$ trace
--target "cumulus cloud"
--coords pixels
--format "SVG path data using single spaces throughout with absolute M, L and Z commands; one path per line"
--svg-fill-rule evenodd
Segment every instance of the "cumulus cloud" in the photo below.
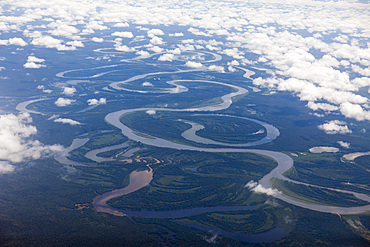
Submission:
M 153 47 L 149 47 L 148 50 L 150 50 L 156 53 L 159 53 L 163 51 L 163 48 L 162 48 L 158 46 L 151 46 Z
M 14 171 L 15 167 L 14 164 L 28 160 L 35 159 L 39 159 L 56 152 L 62 151 L 63 147 L 59 145 L 53 145 L 51 146 L 45 145 L 36 140 L 31 139 L 37 132 L 37 128 L 31 125 L 32 119 L 28 113 L 24 113 L 18 115 L 10 114 L 4 115 L 0 115 L 0 173 L 6 173 Z
M 320 109 L 320 110 L 327 111 L 335 111 L 339 109 L 339 107 L 329 104 L 325 103 L 317 103 L 310 101 L 309 103 L 308 101 L 307 107 L 308 107 L 313 110 L 316 111 Z
M 100 98 L 99 100 L 95 99 L 91 99 L 87 100 L 89 106 L 90 105 L 99 105 L 106 104 L 106 98 Z
M 169 62 L 173 61 L 174 55 L 175 54 L 165 54 L 161 56 L 157 59 L 160 61 L 171 61 Z
M 77 125 L 81 125 L 81 123 L 77 121 L 71 119 L 63 118 L 58 118 L 54 119 L 54 122 L 66 124 L 73 125 L 71 126 Z
M 246 184 L 245 187 L 258 194 L 265 194 L 270 196 L 274 196 L 280 193 L 277 189 L 267 188 L 264 187 L 256 182 L 255 182 L 252 180 Z
M 62 107 L 70 105 L 75 102 L 75 100 L 63 98 L 59 98 L 55 101 L 55 105 L 59 106 L 57 107 Z
M 177 48 L 176 48 L 172 50 L 168 50 L 169 53 L 179 55 L 181 54 L 181 49 Z
M 116 36 L 126 38 L 132 38 L 135 36 L 131 33 L 133 32 L 123 31 L 125 32 L 116 32 L 112 33 L 112 36 Z
M 38 58 L 34 56 L 28 56 L 27 62 L 30 62 L 41 63 L 45 61 L 44 59 Z
M 64 87 L 63 90 L 63 94 L 70 96 L 74 94 L 77 90 L 73 87 Z
M 152 38 L 155 36 L 159 36 L 164 35 L 164 32 L 162 30 L 158 29 L 152 29 L 148 31 L 147 32 L 148 36 Z
M 164 44 L 163 39 L 159 37 L 155 36 L 150 40 L 151 45 L 152 44 L 155 45 L 159 45 Z
M 92 41 L 99 43 L 105 42 L 104 41 L 104 39 L 102 38 L 94 37 L 93 36 Z
M 135 51 L 134 50 L 134 48 L 129 47 L 125 45 L 119 45 L 114 48 L 118 51 L 127 52 Z
M 45 93 L 51 93 L 52 91 L 53 90 L 47 89 L 46 89 L 44 85 L 38 85 L 36 88 L 43 91 Z
M 240 64 L 237 60 L 233 60 L 233 61 L 226 63 L 230 66 L 239 66 Z
M 40 64 L 32 62 L 28 62 L 24 64 L 23 67 L 25 68 L 38 69 L 42 67 L 45 67 L 45 65 Z
M 149 52 L 140 50 L 141 51 L 136 52 L 136 54 L 140 56 L 142 58 L 146 58 L 150 57 L 150 53 Z
M 57 39 L 47 35 L 43 36 L 37 37 L 32 40 L 31 44 L 37 46 L 42 46 L 48 48 L 55 48 L 58 50 L 64 51 L 65 50 L 76 50 L 76 47 L 72 46 L 68 46 L 64 45 L 62 40 Z
M 70 41 L 66 42 L 66 44 L 71 46 L 72 47 L 84 47 L 84 45 L 81 41 L 75 40 L 74 41 Z
M 325 133 L 330 134 L 343 134 L 352 133 L 351 129 L 350 131 L 349 129 L 345 122 L 337 120 L 334 120 L 318 126 L 318 128 L 325 131 Z
M 239 48 L 233 48 L 231 49 L 226 49 L 222 51 L 222 53 L 232 57 L 236 59 L 241 59 L 243 58 L 242 53 L 237 49 Z
M 16 38 L 11 38 L 7 40 L 0 40 L 0 45 L 11 45 L 22 46 L 22 47 L 27 45 L 27 44 L 22 38 L 18 38 L 14 37 Z
M 370 111 L 367 111 L 362 108 L 361 105 L 357 104 L 353 104 L 349 102 L 345 102 L 340 105 L 340 110 L 343 115 L 349 118 L 353 118 L 359 121 L 368 120 L 370 120 Z
M 163 51 L 159 46 L 165 42 L 160 37 L 165 34 L 162 30 L 149 28 L 142 25 L 159 26 L 179 25 L 187 28 L 186 36 L 189 31 L 195 43 L 178 44 L 180 51 L 190 51 L 196 49 L 216 50 L 239 61 L 243 65 L 251 63 L 243 56 L 248 53 L 256 54 L 254 61 L 258 66 L 267 66 L 271 69 L 262 79 L 252 81 L 272 90 L 288 91 L 308 103 L 308 107 L 314 111 L 323 111 L 327 114 L 340 114 L 360 121 L 369 120 L 369 114 L 365 104 L 370 104 L 362 89 L 369 86 L 369 68 L 370 64 L 369 45 L 366 40 L 370 32 L 369 24 L 365 21 L 368 17 L 365 6 L 357 1 L 289 1 L 289 6 L 296 11 L 288 11 L 279 4 L 285 2 L 281 0 L 275 1 L 263 0 L 253 4 L 247 1 L 234 1 L 232 5 L 225 1 L 193 1 L 187 2 L 179 1 L 145 5 L 140 0 L 129 4 L 124 1 L 112 1 L 103 5 L 98 1 L 93 2 L 79 1 L 67 5 L 62 1 L 45 1 L 41 10 L 38 1 L 27 1 L 26 8 L 23 1 L 9 1 L 9 12 L 0 22 L 0 30 L 12 34 L 11 30 L 21 30 L 26 27 L 22 34 L 30 38 L 31 44 L 61 50 L 74 50 L 83 45 L 78 35 L 92 34 L 97 30 L 106 30 L 108 23 L 114 27 L 128 27 L 130 23 L 141 26 L 137 28 L 146 33 L 151 40 L 148 49 L 157 52 Z M 13 44 L 23 46 L 26 42 L 15 36 L 10 39 L 0 41 L 4 45 Z M 31 26 L 38 19 L 51 23 L 40 26 L 40 30 Z M 115 48 L 120 51 L 132 51 L 136 49 L 119 45 Z M 227 43 L 219 42 L 217 35 L 227 35 Z M 182 37 L 183 33 L 171 31 L 169 37 Z M 35 68 L 41 66 L 34 63 L 26 66 Z M 69 42 L 55 37 L 67 37 Z M 235 71 L 232 65 L 228 65 L 229 71 Z M 25 13 L 18 13 L 20 9 L 26 9 Z M 352 114 L 348 108 L 353 108 L 356 112 Z M 207 41 L 200 41 L 203 35 Z M 303 35 L 301 30 L 308 30 Z M 82 26 L 84 31 L 77 30 Z
M 225 73 L 225 70 L 223 66 L 211 65 L 208 67 L 208 70 L 212 71 L 216 71 L 220 73 Z
M 145 112 L 149 115 L 155 115 L 156 113 L 156 111 L 154 110 L 148 110 Z
M 350 148 L 350 143 L 348 142 L 340 141 L 336 142 L 342 147 L 347 149 Z
M 152 83 L 145 81 L 147 82 L 142 83 L 142 86 L 147 86 L 145 87 L 149 86 L 151 87 L 154 85 Z
M 50 29 L 48 32 L 54 36 L 62 36 L 70 38 L 72 38 L 74 34 L 78 33 L 79 31 L 76 27 L 72 26 L 60 21 L 55 21 L 57 22 L 52 22 L 47 25 Z
M 168 35 L 170 36 L 175 37 L 181 37 L 185 35 L 181 32 L 178 33 L 174 33 Z
M 187 61 L 185 65 L 186 66 L 192 68 L 201 68 L 203 65 L 201 63 L 192 61 Z
M 42 67 L 46 67 L 46 66 L 42 64 L 40 64 L 46 60 L 39 58 L 38 58 L 34 56 L 28 56 L 27 62 L 22 66 L 25 68 L 30 68 L 37 69 Z
M 112 26 L 116 27 L 129 27 L 129 25 L 126 21 L 125 23 L 117 23 Z
M 13 172 L 15 170 L 15 166 L 10 163 L 11 162 L 5 161 L 1 161 L 0 159 L 0 174 L 3 174 Z

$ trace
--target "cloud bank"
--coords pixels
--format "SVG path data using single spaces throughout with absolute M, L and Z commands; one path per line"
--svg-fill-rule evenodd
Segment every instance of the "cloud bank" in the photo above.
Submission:
M 83 47 L 86 40 L 97 42 L 114 41 L 114 49 L 121 52 L 135 52 L 144 58 L 150 57 L 150 52 L 162 53 L 171 38 L 177 41 L 170 49 L 177 48 L 181 51 L 204 50 L 215 51 L 231 61 L 228 65 L 228 72 L 237 72 L 233 65 L 261 71 L 265 68 L 264 73 L 251 79 L 255 86 L 262 87 L 275 91 L 287 91 L 307 103 L 307 107 L 314 111 L 316 116 L 335 115 L 339 114 L 346 118 L 358 121 L 370 121 L 369 99 L 370 85 L 370 49 L 369 45 L 370 27 L 368 19 L 370 12 L 368 5 L 353 0 L 333 1 L 299 0 L 223 1 L 211 0 L 206 2 L 198 1 L 166 1 L 152 0 L 123 1 L 49 0 L 40 5 L 39 1 L 0 1 L 0 9 L 10 9 L 0 21 L 0 31 L 7 34 L 7 38 L 0 40 L 0 45 L 29 46 L 44 47 L 61 51 L 72 51 Z M 42 62 L 29 61 L 23 67 L 28 68 L 43 68 Z M 185 65 L 191 68 L 200 68 L 203 64 L 189 60 Z M 137 47 L 126 41 L 129 38 L 135 40 L 139 37 L 143 44 Z M 168 53 L 160 57 L 159 61 L 172 61 L 173 57 Z M 206 66 L 211 70 L 222 72 L 219 64 Z M 104 38 L 98 36 L 102 30 L 108 30 Z M 138 36 L 131 28 L 128 32 L 126 27 L 137 27 Z M 44 21 L 44 25 L 35 25 L 36 21 Z M 327 129 L 331 126 L 324 124 L 320 128 Z M 339 133 L 348 132 L 342 124 L 343 129 Z M 166 27 L 170 27 L 168 35 Z
M 4 115 L 0 115 L 0 173 L 7 173 L 15 170 L 14 164 L 26 161 L 39 159 L 63 150 L 63 147 L 59 145 L 45 145 L 36 140 L 31 137 L 37 133 L 37 128 L 31 125 L 32 119 L 28 113 L 24 113 L 18 115 L 10 114 Z

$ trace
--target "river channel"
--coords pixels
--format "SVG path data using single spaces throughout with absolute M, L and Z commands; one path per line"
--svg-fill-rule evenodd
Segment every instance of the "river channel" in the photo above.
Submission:
M 351 194 L 362 200 L 369 202 L 368 205 L 356 207 L 337 207 L 305 203 L 289 197 L 280 192 L 272 194 L 273 196 L 288 203 L 301 207 L 321 212 L 344 214 L 356 214 L 370 211 L 370 197 L 366 195 L 344 190 L 340 190 L 303 183 L 286 178 L 283 173 L 292 168 L 294 163 L 292 158 L 286 154 L 274 151 L 259 149 L 250 149 L 245 147 L 255 146 L 272 141 L 280 135 L 279 131 L 273 126 L 255 119 L 240 117 L 246 120 L 256 122 L 266 129 L 266 137 L 258 141 L 244 144 L 229 144 L 198 137 L 195 132 L 203 127 L 199 124 L 188 121 L 192 128 L 183 133 L 183 137 L 192 141 L 207 144 L 220 145 L 215 148 L 199 147 L 177 143 L 157 137 L 140 135 L 121 122 L 120 117 L 125 114 L 143 111 L 149 111 L 188 112 L 205 114 L 207 112 L 209 116 L 238 117 L 214 113 L 226 109 L 233 103 L 233 97 L 246 94 L 248 90 L 242 87 L 220 82 L 205 80 L 173 80 L 166 82 L 175 88 L 161 89 L 150 93 L 180 93 L 188 91 L 186 87 L 181 85 L 181 82 L 200 82 L 220 85 L 232 88 L 234 92 L 221 96 L 222 103 L 195 108 L 181 109 L 173 109 L 162 107 L 147 107 L 121 110 L 110 113 L 105 117 L 105 121 L 121 130 L 122 134 L 134 141 L 157 147 L 181 150 L 188 150 L 201 152 L 220 153 L 224 152 L 253 153 L 267 156 L 275 160 L 278 165 L 269 173 L 259 180 L 258 184 L 267 189 L 273 189 L 271 179 L 276 178 L 307 186 L 312 186 L 336 191 Z M 94 198 L 93 205 L 98 212 L 103 212 L 115 215 L 132 217 L 136 216 L 154 218 L 179 218 L 199 214 L 221 211 L 229 211 L 252 210 L 255 206 L 240 206 L 206 207 L 159 211 L 133 211 L 115 208 L 107 205 L 107 200 L 126 195 L 147 186 L 153 180 L 153 170 L 148 163 L 148 170 L 140 171 L 133 171 L 130 175 L 129 186 L 105 193 Z M 204 230 L 212 230 L 222 235 L 243 241 L 254 243 L 259 243 L 276 240 L 284 236 L 284 229 L 277 227 L 264 233 L 248 235 L 232 233 L 225 231 L 197 225 L 188 225 L 188 226 Z M 159 72 L 136 75 L 124 81 L 111 83 L 110 87 L 114 90 L 123 90 L 140 93 L 149 93 L 150 91 L 128 89 L 123 87 L 130 82 L 150 76 L 165 74 L 175 74 L 205 70 L 204 66 L 198 69 L 180 70 L 169 72 Z M 69 165 L 82 165 L 75 163 L 67 158 L 68 154 L 74 148 L 86 144 L 86 139 L 75 139 L 74 143 L 69 147 L 63 155 L 54 157 L 60 162 Z M 102 158 L 97 156 L 100 152 L 125 147 L 126 143 L 118 145 L 91 151 L 85 156 L 97 162 L 113 161 L 113 158 Z M 102 72 L 88 78 L 94 78 L 110 72 Z M 60 72 L 57 76 L 62 77 L 70 71 Z M 214 54 L 214 61 L 220 60 L 221 56 Z M 117 66 L 113 64 L 112 68 Z

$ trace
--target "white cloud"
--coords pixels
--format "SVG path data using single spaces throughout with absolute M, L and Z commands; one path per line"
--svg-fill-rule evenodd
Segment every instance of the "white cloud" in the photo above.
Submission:
M 352 133 L 351 129 L 350 131 L 349 129 L 345 122 L 343 122 L 338 120 L 334 120 L 318 126 L 318 128 L 325 131 L 325 133 L 330 134 L 343 134 Z
M 45 145 L 36 140 L 31 139 L 37 132 L 37 128 L 31 125 L 32 119 L 28 113 L 24 113 L 18 115 L 10 114 L 4 115 L 0 115 L 0 173 L 5 173 L 14 171 L 15 168 L 13 164 L 32 159 L 39 159 L 55 152 L 62 151 L 63 147 L 59 145 L 53 145 L 51 146 Z
M 73 87 L 64 87 L 63 90 L 63 94 L 70 96 L 74 94 L 77 90 Z
M 22 46 L 26 46 L 28 44 L 21 38 L 10 38 L 9 40 L 9 44 L 12 45 Z
M 125 32 L 116 32 L 112 33 L 112 36 L 116 36 L 126 38 L 132 38 L 135 36 L 131 33 L 133 32 L 123 31 Z
M 146 58 L 150 57 L 150 53 L 149 52 L 140 50 L 141 51 L 136 52 L 136 54 L 140 56 L 140 57 L 144 59 L 145 58 Z
M 117 51 L 128 52 L 134 51 L 134 48 L 129 47 L 125 45 L 117 45 L 115 48 Z
M 145 81 L 147 82 L 142 83 L 142 86 L 148 86 L 152 87 L 154 85 L 152 83 Z
M 71 119 L 61 118 L 58 118 L 54 119 L 54 122 L 66 124 L 69 124 L 73 126 L 76 125 L 81 125 L 81 123 L 77 121 Z
M 228 65 L 233 66 L 239 66 L 240 64 L 237 60 L 233 60 L 233 61 L 227 63 Z
M 189 37 L 195 39 L 194 44 L 177 44 L 182 51 L 199 50 L 203 46 L 210 50 L 216 50 L 239 60 L 241 64 L 248 63 L 244 56 L 247 52 L 259 55 L 255 60 L 266 64 L 272 73 L 255 82 L 272 90 L 289 91 L 303 101 L 309 101 L 308 106 L 315 111 L 324 110 L 326 114 L 342 114 L 360 121 L 369 119 L 365 104 L 370 104 L 360 89 L 366 85 L 369 76 L 370 54 L 368 40 L 370 28 L 366 21 L 368 17 L 365 5 L 353 0 L 345 1 L 332 1 L 292 0 L 287 4 L 296 11 L 288 11 L 282 7 L 287 2 L 280 0 L 262 0 L 252 4 L 248 1 L 233 1 L 233 5 L 226 1 L 173 1 L 161 2 L 135 1 L 128 3 L 124 1 L 111 1 L 105 4 L 98 1 L 89 2 L 82 0 L 68 4 L 64 1 L 49 0 L 43 2 L 43 9 L 38 1 L 8 1 L 7 14 L 0 20 L 0 30 L 11 35 L 13 30 L 19 30 L 31 40 L 31 44 L 61 50 L 73 50 L 83 46 L 79 35 L 91 34 L 98 30 L 108 29 L 107 25 L 115 27 L 128 27 L 129 23 L 141 25 L 138 29 L 147 33 L 151 40 L 152 47 L 146 46 L 150 51 L 161 52 L 161 48 L 152 45 L 162 45 L 164 40 L 157 37 L 165 33 L 159 29 L 151 29 L 142 25 L 159 26 L 179 25 L 181 29 L 173 31 L 168 36 L 179 37 L 184 35 L 181 30 L 186 29 L 193 34 Z M 1 44 L 27 45 L 23 39 L 14 37 L 8 40 L 1 40 Z M 193 35 L 214 36 L 211 40 L 201 42 Z M 135 49 L 120 44 L 115 47 L 121 51 L 131 51 Z M 33 26 L 35 20 L 42 20 L 50 23 L 46 25 Z M 227 43 L 218 42 L 218 35 L 227 35 Z M 352 104 L 356 114 L 349 113 L 347 102 Z M 41 66 L 34 62 L 25 66 L 35 68 Z M 56 35 L 67 40 L 57 39 L 51 36 Z M 234 71 L 233 65 L 229 65 L 229 71 Z M 301 30 L 308 30 L 303 35 Z M 78 30 L 82 26 L 84 30 Z
M 252 180 L 246 184 L 245 187 L 248 188 L 252 191 L 259 194 L 265 194 L 270 196 L 274 196 L 281 193 L 277 189 L 267 188 L 264 187 L 256 182 L 255 182 Z
M 37 89 L 41 90 L 45 93 L 50 93 L 53 91 L 49 89 L 46 89 L 44 85 L 39 85 L 38 84 Z
M 195 35 L 204 36 L 211 36 L 211 35 L 199 30 L 200 29 L 197 29 L 192 27 L 187 30 Z
M 367 111 L 362 108 L 361 105 L 357 104 L 353 104 L 349 102 L 345 102 L 340 105 L 340 110 L 343 115 L 349 118 L 353 118 L 359 121 L 368 120 L 370 120 L 370 111 Z
M 125 23 L 117 23 L 113 26 L 116 27 L 129 27 L 129 25 L 126 21 Z
M 162 38 L 155 36 L 150 40 L 150 42 L 151 44 L 156 45 L 160 45 L 164 43 Z
M 154 110 L 148 110 L 145 112 L 149 115 L 155 115 L 156 113 L 156 111 Z
M 212 71 L 216 71 L 220 73 L 225 73 L 225 70 L 223 66 L 211 65 L 208 67 L 208 70 Z
M 42 46 L 48 48 L 55 48 L 58 50 L 76 50 L 76 47 L 72 46 L 68 46 L 64 45 L 62 40 L 56 39 L 50 36 L 46 36 L 37 37 L 32 40 L 31 44 L 37 46 Z
M 152 29 L 147 32 L 148 36 L 152 38 L 156 36 L 160 36 L 164 35 L 164 32 L 162 30 L 158 29 Z
M 66 44 L 71 46 L 72 47 L 84 47 L 84 45 L 81 41 L 76 40 L 72 41 L 66 42 Z
M 72 26 L 60 21 L 55 21 L 57 22 L 52 22 L 47 25 L 50 29 L 48 32 L 52 35 L 55 36 L 61 36 L 71 38 L 73 38 L 73 35 L 79 32 L 79 31 L 76 27 Z
M 95 21 L 91 21 L 85 25 L 86 29 L 99 30 L 105 30 L 109 28 L 105 26 L 104 26 L 102 21 L 97 21 L 93 20 Z M 83 8 L 82 5 L 81 7 Z
M 350 148 L 350 143 L 348 142 L 340 141 L 336 142 L 342 147 L 347 149 Z
M 325 103 L 315 103 L 310 101 L 309 103 L 308 101 L 307 107 L 309 107 L 311 109 L 315 111 L 319 110 L 328 111 L 335 111 L 339 109 L 339 107 L 329 104 Z
M 7 40 L 0 40 L 0 45 L 11 45 L 22 46 L 22 47 L 27 45 L 27 43 L 21 38 L 11 38 Z
M 151 50 L 156 53 L 159 53 L 163 51 L 163 48 L 156 46 L 151 46 L 153 47 L 149 47 L 148 50 Z
M 181 37 L 185 35 L 181 32 L 178 33 L 173 33 L 168 35 L 170 36 L 177 37 Z
M 237 49 L 239 48 L 234 48 L 230 49 L 226 49 L 222 51 L 222 53 L 232 57 L 236 59 L 242 59 L 243 57 L 241 56 L 241 52 Z
M 56 102 L 55 100 L 55 105 L 59 106 L 57 107 L 62 107 L 70 105 L 75 102 L 75 100 L 62 98 L 58 98 Z
M 38 58 L 34 56 L 28 56 L 27 62 L 30 62 L 41 63 L 45 61 L 44 59 Z
M 44 65 L 33 62 L 28 62 L 23 65 L 24 68 L 28 68 L 37 69 L 43 67 L 47 67 Z
M 1 161 L 0 159 L 0 174 L 3 174 L 13 172 L 15 170 L 15 166 L 10 163 L 11 162 L 5 161 Z
M 175 54 L 165 54 L 161 56 L 157 59 L 160 61 L 171 61 L 169 62 L 173 61 L 174 55 Z
M 34 56 L 28 56 L 27 62 L 22 66 L 25 68 L 30 68 L 37 69 L 42 67 L 46 67 L 45 65 L 39 64 L 45 61 L 44 59 L 38 58 Z
M 228 71 L 231 72 L 236 72 L 236 69 L 231 66 L 228 66 Z
M 201 68 L 203 65 L 201 63 L 192 61 L 187 61 L 185 65 L 186 66 L 192 68 Z
M 169 53 L 179 55 L 181 54 L 181 49 L 177 48 L 176 48 L 172 50 L 168 50 Z
M 90 105 L 97 105 L 106 104 L 106 98 L 100 98 L 99 100 L 95 99 L 91 99 L 87 100 L 89 106 Z
M 191 51 L 195 50 L 195 49 L 194 45 L 188 44 L 182 45 L 184 44 L 178 44 L 178 48 L 183 52 L 187 51 Z
M 104 41 L 104 39 L 102 38 L 94 37 L 93 36 L 92 41 L 99 43 L 105 42 Z

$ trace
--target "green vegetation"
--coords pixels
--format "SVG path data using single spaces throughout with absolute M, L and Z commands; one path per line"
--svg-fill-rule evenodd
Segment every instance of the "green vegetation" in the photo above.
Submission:
M 240 144 L 260 140 L 266 136 L 266 132 L 265 128 L 258 124 L 244 119 L 228 117 L 214 116 L 190 115 L 189 113 L 185 113 L 158 111 L 153 115 L 149 115 L 143 111 L 125 114 L 121 117 L 121 121 L 129 127 L 137 131 L 136 134 L 145 136 L 149 135 L 158 137 L 181 143 L 202 146 L 204 145 L 191 142 L 181 137 L 181 133 L 190 128 L 190 125 L 178 120 L 183 119 L 195 122 L 204 125 L 204 129 L 197 131 L 197 135 L 217 141 L 227 143 Z M 254 134 L 261 130 L 263 130 L 263 133 Z
M 153 136 L 160 137 L 164 137 L 170 140 L 177 141 L 181 140 L 181 133 L 190 127 L 188 124 L 178 121 L 177 120 L 176 116 L 165 120 L 162 116 L 167 115 L 166 113 L 158 113 L 158 112 L 154 115 L 150 115 L 144 112 L 136 112 L 127 114 L 121 117 L 121 121 L 129 127 L 138 132 L 144 133 Z
M 272 182 L 274 187 L 281 191 L 290 197 L 303 202 L 311 204 L 325 205 L 334 206 L 346 207 L 367 205 L 368 202 L 363 201 L 350 194 L 342 193 L 330 190 L 318 188 L 310 186 L 303 185 L 297 184 L 279 179 L 273 178 Z
M 285 175 L 291 179 L 321 186 L 341 189 L 353 191 L 370 195 L 369 189 L 365 189 L 368 185 L 369 177 L 368 173 L 364 171 L 363 167 L 351 162 L 344 163 L 340 160 L 343 154 L 337 153 L 328 153 L 316 154 L 307 153 L 299 155 L 298 157 L 294 157 L 295 163 L 293 169 L 287 171 Z
M 258 124 L 244 119 L 234 118 L 230 117 L 212 116 L 194 116 L 194 119 L 190 119 L 205 126 L 205 128 L 197 132 L 197 135 L 217 141 L 222 142 L 236 144 L 245 143 L 260 140 L 266 136 L 266 132 L 265 128 Z M 257 132 L 263 129 L 263 133 L 259 133 Z
M 368 155 L 364 156 L 361 156 L 355 159 L 355 163 L 360 166 L 364 169 L 366 170 L 370 170 L 370 156 Z
M 103 121 L 108 112 L 139 107 L 164 107 L 181 109 L 208 105 L 221 102 L 220 96 L 233 91 L 230 87 L 200 82 L 180 82 L 190 90 L 180 94 L 147 94 L 123 91 L 116 92 L 103 90 L 109 82 L 122 81 L 141 72 L 175 71 L 174 65 L 184 65 L 183 61 L 174 61 L 171 65 L 130 64 L 91 82 L 82 82 L 74 85 L 80 95 L 74 104 L 64 108 L 54 106 L 55 98 L 61 94 L 54 91 L 47 100 L 30 105 L 29 109 L 43 111 L 47 116 L 55 114 L 81 122 L 81 125 L 73 126 L 54 122 L 41 115 L 32 115 L 33 123 L 38 129 L 36 139 L 47 145 L 58 143 L 68 147 L 75 136 L 91 138 L 87 144 L 71 153 L 70 159 L 85 163 L 87 167 L 64 166 L 51 159 L 32 161 L 15 165 L 21 167 L 15 173 L 0 175 L 0 246 L 211 246 L 215 246 L 203 240 L 213 234 L 178 224 L 173 219 L 127 218 L 96 212 L 90 204 L 96 195 L 127 186 L 131 171 L 147 169 L 146 162 L 134 159 L 129 163 L 118 161 L 97 163 L 83 157 L 88 151 L 125 142 L 127 138 L 119 130 Z M 348 217 L 316 212 L 297 207 L 261 194 L 255 194 L 243 186 L 251 180 L 257 181 L 277 166 L 273 160 L 256 154 L 228 153 L 207 153 L 156 148 L 131 142 L 130 147 L 139 146 L 143 148 L 136 154 L 142 157 L 152 157 L 162 162 L 152 165 L 154 177 L 150 185 L 126 196 L 109 201 L 113 207 L 137 210 L 160 210 L 212 206 L 258 205 L 254 210 L 234 212 L 219 212 L 197 215 L 176 220 L 183 222 L 198 224 L 237 233 L 259 233 L 278 227 L 283 227 L 287 233 L 282 239 L 257 246 L 338 246 L 367 246 L 368 242 L 361 237 L 363 232 L 355 231 L 346 219 L 360 220 L 365 228 L 370 229 L 370 216 L 365 214 Z M 338 146 L 338 141 L 349 141 L 353 150 L 347 151 L 369 150 L 369 135 L 360 131 L 368 128 L 366 120 L 352 125 L 351 119 L 346 120 L 354 132 L 347 135 L 325 135 L 317 127 L 324 119 L 314 118 L 305 103 L 283 92 L 272 95 L 262 96 L 260 92 L 234 98 L 231 107 L 218 113 L 254 118 L 272 124 L 278 128 L 281 134 L 275 141 L 257 147 L 263 149 L 291 152 L 299 154 L 295 159 L 295 166 L 285 174 L 293 179 L 322 186 L 344 189 L 369 194 L 369 156 L 360 157 L 353 162 L 344 163 L 339 159 L 343 154 L 316 154 L 306 153 L 309 148 L 319 145 Z M 263 128 L 259 125 L 242 119 L 212 116 L 194 116 L 190 113 L 170 112 L 159 112 L 155 115 L 138 112 L 123 116 L 122 121 L 137 132 L 191 145 L 195 144 L 182 138 L 180 134 L 191 126 L 176 120 L 181 119 L 197 122 L 206 127 L 196 134 L 221 142 L 243 143 L 262 139 L 266 133 L 251 135 Z M 169 80 L 182 79 L 214 80 L 246 87 L 253 86 L 251 81 L 242 77 L 243 72 L 228 73 L 198 72 L 173 75 L 151 76 L 124 86 L 131 89 L 154 90 L 173 87 L 165 83 Z M 350 195 L 275 180 L 274 185 L 296 199 L 312 203 L 340 206 L 356 206 L 364 203 Z M 100 66 L 102 61 L 84 59 L 92 54 L 81 53 L 79 57 L 67 52 L 62 57 L 55 52 L 56 59 L 48 60 L 54 67 L 48 64 L 50 77 L 60 71 L 59 63 L 68 68 Z M 96 92 L 109 100 L 108 104 L 90 108 L 86 102 Z M 218 237 L 216 243 L 220 246 L 251 246 L 225 237 Z M 84 76 L 111 71 L 110 67 L 95 70 L 71 72 L 68 76 Z M 101 157 L 110 157 L 124 151 L 120 149 L 103 153 Z M 31 73 L 29 83 L 35 91 L 36 73 Z M 142 87 L 143 81 L 152 81 L 155 87 Z M 120 59 L 131 57 L 128 53 L 120 53 Z M 255 77 L 263 76 L 263 72 L 256 71 Z M 62 79 L 50 80 L 59 83 Z M 21 94 L 28 94 L 25 88 Z
M 137 210 L 141 209 L 156 210 L 176 209 L 193 207 L 210 206 L 239 205 L 248 205 L 248 199 L 251 193 L 249 190 L 244 188 L 245 184 L 251 180 L 257 180 L 272 169 L 277 164 L 272 160 L 265 157 L 253 154 L 208 154 L 205 157 L 203 152 L 177 151 L 162 149 L 149 148 L 138 154 L 145 157 L 154 153 L 156 158 L 164 160 L 167 165 L 153 166 L 154 172 L 154 177 L 149 186 L 123 197 L 113 199 L 107 203 L 118 208 L 132 209 Z M 194 164 L 199 167 L 196 172 L 184 168 Z

